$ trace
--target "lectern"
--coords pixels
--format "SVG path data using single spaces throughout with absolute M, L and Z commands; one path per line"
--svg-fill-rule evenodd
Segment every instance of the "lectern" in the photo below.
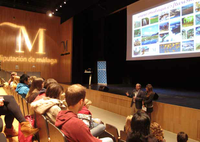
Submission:
M 91 86 L 92 74 L 91 68 L 89 68 L 84 71 L 85 74 L 89 74 L 89 86 Z

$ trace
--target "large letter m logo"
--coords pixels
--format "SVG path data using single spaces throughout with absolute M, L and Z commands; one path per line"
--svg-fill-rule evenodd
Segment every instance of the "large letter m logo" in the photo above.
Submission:
M 26 28 L 24 26 L 20 26 L 12 23 L 6 22 L 4 22 L 0 24 L 0 26 L 9 26 L 14 28 L 18 28 L 19 30 L 18 43 L 17 51 L 15 52 L 24 53 L 24 51 L 22 51 L 21 46 L 21 40 L 22 36 L 24 37 L 26 45 L 29 51 L 31 51 L 37 38 L 39 39 L 39 48 L 38 52 L 35 52 L 41 54 L 45 54 L 44 51 L 44 33 L 45 29 L 40 28 L 37 33 L 32 43 L 31 42 L 28 35 Z

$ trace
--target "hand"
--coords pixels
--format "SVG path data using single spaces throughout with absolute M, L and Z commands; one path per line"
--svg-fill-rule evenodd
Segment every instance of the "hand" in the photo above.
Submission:
M 129 94 L 130 93 L 126 92 L 126 95 L 129 96 Z
M 4 100 L 2 96 L 0 99 L 0 107 L 3 106 L 4 106 Z
M 136 97 L 134 95 L 133 99 L 135 103 L 135 101 Z

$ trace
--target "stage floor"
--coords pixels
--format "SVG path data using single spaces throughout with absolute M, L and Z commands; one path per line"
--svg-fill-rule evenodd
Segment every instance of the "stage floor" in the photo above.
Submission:
M 180 89 L 174 89 L 160 88 L 156 88 L 156 86 L 153 90 L 159 95 L 159 99 L 156 101 L 160 102 L 170 104 L 187 107 L 198 109 L 200 109 L 200 91 L 192 91 Z M 126 94 L 125 94 L 127 91 L 131 93 L 134 87 L 130 86 L 131 85 L 117 84 L 111 84 L 106 86 L 110 89 L 109 90 L 108 92 L 120 95 L 126 96 Z M 86 88 L 95 90 L 99 90 L 100 85 L 94 84 L 90 85 L 92 86 L 86 85 L 84 85 Z M 143 92 L 145 89 L 146 88 L 142 88 Z

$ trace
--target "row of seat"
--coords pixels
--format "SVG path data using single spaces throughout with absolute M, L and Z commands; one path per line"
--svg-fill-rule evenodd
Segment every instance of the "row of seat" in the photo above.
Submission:
M 35 127 L 39 128 L 39 131 L 36 135 L 37 138 L 39 142 L 67 142 L 65 135 L 52 123 L 48 120 L 46 118 L 44 115 L 41 115 L 37 113 L 30 107 L 30 103 L 27 102 L 21 95 L 17 94 L 17 92 L 12 88 L 8 87 L 4 87 L 5 92 L 10 95 L 13 95 L 20 108 L 21 111 L 24 116 L 33 116 L 33 117 L 35 120 Z
M 59 142 L 65 142 L 67 141 L 64 134 L 53 124 L 48 120 L 46 118 L 44 115 L 37 114 L 32 108 L 31 110 L 30 104 L 20 95 L 12 88 L 8 87 L 3 87 L 7 94 L 12 95 L 13 95 L 16 101 L 20 107 L 21 111 L 24 116 L 29 116 L 27 115 L 34 116 L 36 124 L 35 127 L 39 128 L 40 130 L 38 134 L 37 135 L 37 139 L 41 142 L 48 142 L 46 141 L 57 142 L 59 139 Z M 106 129 L 104 133 L 99 136 L 99 138 L 107 137 L 111 137 L 112 138 L 114 142 L 125 142 L 126 140 L 127 135 L 126 132 L 122 131 L 121 129 L 120 134 L 119 136 L 118 131 L 118 130 L 116 127 L 109 124 L 106 124 Z

